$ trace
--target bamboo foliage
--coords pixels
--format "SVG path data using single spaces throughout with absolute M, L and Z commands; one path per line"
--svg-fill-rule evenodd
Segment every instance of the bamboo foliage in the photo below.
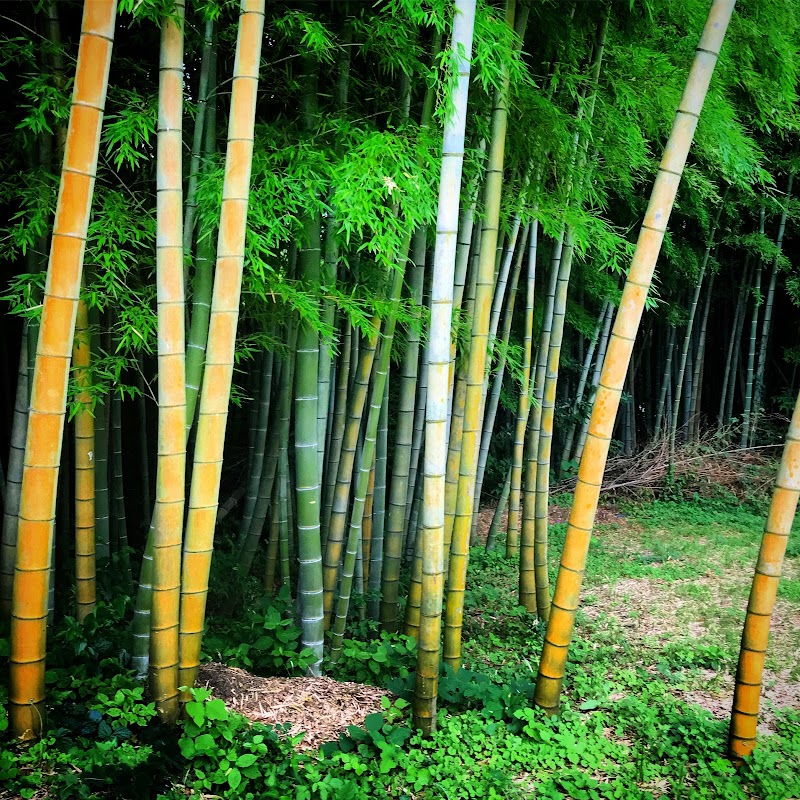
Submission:
M 54 222 L 31 393 L 21 491 L 12 606 L 10 669 L 10 726 L 14 737 L 28 739 L 37 736 L 44 720 L 46 619 L 51 547 L 66 400 L 67 380 L 81 280 L 84 248 L 89 222 L 116 16 L 116 0 L 97 0 L 84 3 L 81 35 L 60 186 Z
M 188 513 L 183 549 L 180 608 L 180 653 L 179 686 L 193 686 L 198 669 L 208 587 L 208 582 L 218 502 L 225 432 L 234 360 L 235 340 L 239 309 L 252 158 L 255 115 L 264 19 L 264 0 L 242 0 L 232 84 L 231 105 L 216 264 L 205 367 L 203 377 Z
M 590 421 L 585 449 L 582 458 L 539 668 L 534 701 L 549 714 L 558 710 L 568 650 L 572 634 L 589 543 L 613 427 L 645 301 L 684 167 L 722 43 L 735 5 L 735 0 L 715 0 L 712 5 L 676 115 L 647 209 L 604 362 Z
M 768 643 L 771 618 L 773 612 L 787 544 L 800 495 L 800 395 L 798 395 L 787 435 L 753 578 L 741 642 L 729 734 L 729 754 L 738 761 L 751 754 L 755 746 L 763 671 Z

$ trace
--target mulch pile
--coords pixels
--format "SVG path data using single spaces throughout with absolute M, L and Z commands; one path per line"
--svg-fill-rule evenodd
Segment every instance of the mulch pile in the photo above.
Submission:
M 323 743 L 336 740 L 351 725 L 360 726 L 369 714 L 381 711 L 381 698 L 390 694 L 376 687 L 350 682 L 339 682 L 329 678 L 267 678 L 252 675 L 244 670 L 210 662 L 200 668 L 197 685 L 210 689 L 215 697 L 222 699 L 228 707 L 255 722 L 272 725 L 291 723 L 290 735 L 305 734 L 297 749 L 305 750 L 317 748 Z

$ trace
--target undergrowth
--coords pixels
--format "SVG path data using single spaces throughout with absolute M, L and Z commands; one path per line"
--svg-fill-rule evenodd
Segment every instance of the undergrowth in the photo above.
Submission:
M 787 711 L 776 717 L 774 734 L 763 737 L 753 756 L 737 771 L 725 757 L 726 724 L 683 700 L 679 691 L 710 670 L 728 674 L 735 666 L 730 651 L 712 642 L 683 640 L 645 649 L 605 616 L 580 614 L 566 678 L 564 703 L 559 716 L 548 718 L 533 705 L 536 666 L 544 629 L 515 604 L 513 565 L 498 551 L 476 550 L 471 560 L 465 612 L 464 667 L 458 672 L 442 669 L 437 733 L 426 740 L 411 729 L 410 710 L 416 655 L 413 639 L 377 632 L 373 625 L 354 620 L 338 663 L 327 670 L 335 677 L 388 687 L 395 696 L 384 699 L 382 710 L 317 751 L 298 752 L 288 730 L 250 723 L 203 690 L 194 690 L 183 721 L 171 729 L 157 723 L 154 707 L 128 668 L 127 625 L 121 624 L 131 612 L 124 599 L 96 611 L 83 627 L 67 618 L 54 630 L 47 679 L 50 704 L 46 735 L 35 745 L 0 745 L 0 797 L 105 798 L 172 800 L 189 797 L 360 800 L 368 798 L 550 798 L 554 800 L 641 800 L 660 797 L 786 800 L 800 796 L 800 713 Z M 646 531 L 668 525 L 673 533 L 664 550 L 620 562 L 609 538 L 599 535 L 590 552 L 588 592 L 604 581 L 645 574 L 681 581 L 699 555 L 690 540 L 699 528 L 715 547 L 718 529 L 728 529 L 731 548 L 754 546 L 762 522 L 755 516 L 698 503 L 660 501 L 620 510 Z M 301 675 L 309 655 L 301 650 L 288 598 L 281 595 L 233 618 L 218 616 L 211 621 L 205 655 L 264 675 Z M 551 552 L 558 552 L 564 526 L 555 526 Z M 0 639 L 0 658 L 6 670 L 8 639 Z M 797 581 L 787 581 L 784 595 L 793 596 Z M 0 713 L 0 731 L 8 725 Z

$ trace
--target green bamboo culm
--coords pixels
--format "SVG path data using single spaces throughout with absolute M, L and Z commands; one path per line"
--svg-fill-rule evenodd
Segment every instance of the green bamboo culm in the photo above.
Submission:
M 390 311 L 385 320 L 382 332 L 380 354 L 376 364 L 368 414 L 365 427 L 360 467 L 357 476 L 346 549 L 341 572 L 339 593 L 331 629 L 331 661 L 335 663 L 340 656 L 352 589 L 352 582 L 359 542 L 361 538 L 363 517 L 370 476 L 376 455 L 377 435 L 386 391 L 392 346 L 396 324 L 396 314 Z M 395 267 L 389 298 L 390 304 L 397 305 L 400 299 L 403 283 L 404 270 L 400 267 Z M 410 238 L 401 246 L 400 264 L 405 264 Z
M 299 565 L 298 586 L 298 599 L 302 644 L 313 651 L 315 659 L 307 669 L 312 676 L 321 674 L 324 640 L 323 579 L 320 516 L 320 491 L 317 431 L 319 355 L 319 336 L 310 322 L 301 319 L 297 340 L 295 375 L 295 417 L 294 440 L 295 462 L 295 489 L 297 501 L 297 536 Z M 321 213 L 313 210 L 305 219 L 303 245 L 298 255 L 298 264 L 303 280 L 312 286 L 320 281 L 321 270 Z M 313 131 L 316 125 L 317 103 L 317 81 L 316 64 L 308 57 L 305 64 L 305 87 L 302 112 L 305 131 Z

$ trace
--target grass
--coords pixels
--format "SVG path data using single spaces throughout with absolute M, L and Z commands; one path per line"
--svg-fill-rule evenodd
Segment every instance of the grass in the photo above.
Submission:
M 766 729 L 754 756 L 738 771 L 724 758 L 731 691 L 746 598 L 763 520 L 753 509 L 732 510 L 723 503 L 654 501 L 605 509 L 590 549 L 587 576 L 564 686 L 564 703 L 559 716 L 548 719 L 531 703 L 544 628 L 516 604 L 516 568 L 501 552 L 473 551 L 465 601 L 464 668 L 442 672 L 437 734 L 427 740 L 410 731 L 408 700 L 413 683 L 414 645 L 398 637 L 373 638 L 368 625 L 355 623 L 334 677 L 386 685 L 401 698 L 320 751 L 300 754 L 271 730 L 251 724 L 200 693 L 192 706 L 192 720 L 171 731 L 157 724 L 137 685 L 114 654 L 124 649 L 122 608 L 103 608 L 97 620 L 85 627 L 70 624 L 56 633 L 50 677 L 51 727 L 42 743 L 26 750 L 0 746 L 1 798 L 121 798 L 163 800 L 191 797 L 357 800 L 378 797 L 418 800 L 481 798 L 572 800 L 643 800 L 666 797 L 678 800 L 788 800 L 800 796 L 800 711 L 800 698 L 799 551 L 789 556 L 779 598 L 768 666 L 763 719 Z M 244 624 L 221 617 L 212 620 L 214 650 L 235 659 L 252 658 L 251 671 L 298 670 L 288 597 L 250 615 Z M 253 629 L 281 630 L 269 652 L 241 651 Z M 566 525 L 553 525 L 550 553 L 553 578 Z

